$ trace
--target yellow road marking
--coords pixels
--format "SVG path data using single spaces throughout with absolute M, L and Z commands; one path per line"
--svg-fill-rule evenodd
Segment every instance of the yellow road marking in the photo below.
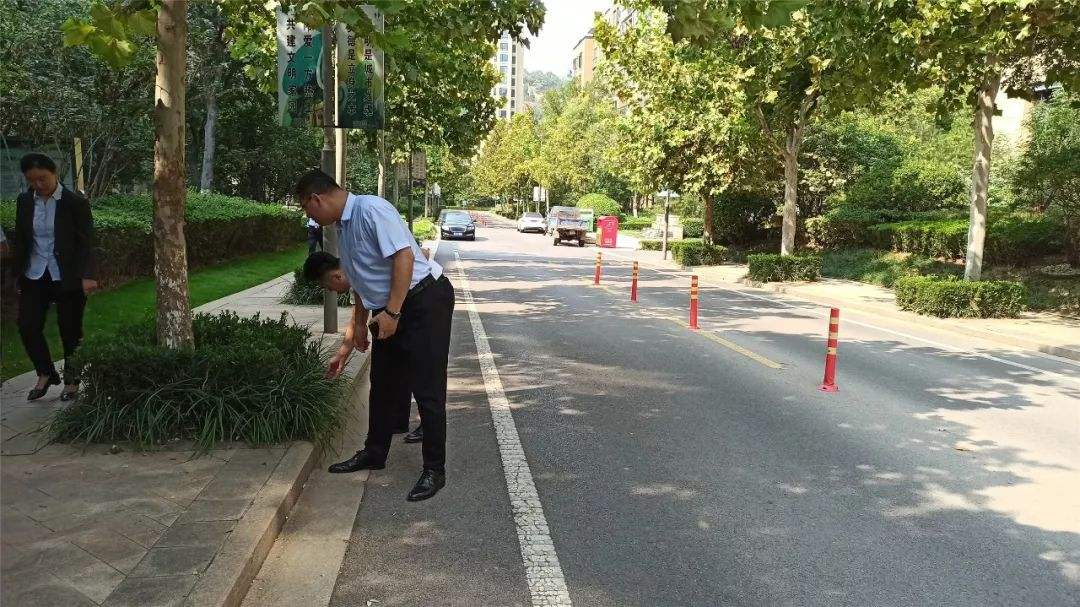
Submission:
M 783 369 L 782 365 L 715 334 L 712 330 L 695 331 L 695 333 L 765 366 L 774 369 Z M 646 317 L 669 321 L 689 330 L 689 323 L 676 318 L 653 312 L 640 311 L 636 315 Z M 598 287 L 612 295 L 623 295 L 624 293 L 606 285 L 601 285 Z

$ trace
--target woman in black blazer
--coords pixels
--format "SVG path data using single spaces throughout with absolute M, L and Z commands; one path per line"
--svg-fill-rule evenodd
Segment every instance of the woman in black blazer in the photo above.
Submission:
M 56 304 L 59 329 L 65 355 L 63 401 L 73 400 L 78 392 L 79 371 L 72 363 L 72 357 L 82 338 L 82 323 L 87 296 L 97 287 L 92 215 L 86 198 L 63 187 L 58 181 L 56 162 L 42 154 L 31 153 L 22 158 L 20 168 L 31 188 L 17 198 L 15 242 L 15 267 L 18 273 L 19 295 L 18 326 L 23 345 L 38 374 L 37 385 L 29 392 L 28 400 L 37 400 L 46 394 L 50 386 L 62 383 L 44 336 L 46 315 L 52 303 Z

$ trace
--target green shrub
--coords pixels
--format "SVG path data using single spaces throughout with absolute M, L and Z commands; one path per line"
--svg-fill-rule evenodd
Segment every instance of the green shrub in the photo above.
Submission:
M 519 216 L 515 205 L 509 204 L 498 204 L 493 207 L 493 212 L 500 216 L 510 219 L 516 220 Z
M 302 267 L 295 269 L 293 276 L 293 280 L 280 303 L 292 305 L 322 305 L 324 290 L 318 282 L 306 280 Z M 350 293 L 338 295 L 338 306 L 345 307 L 352 305 Z
M 433 220 L 428 218 L 414 219 L 412 232 L 417 241 L 421 243 L 426 240 L 432 240 L 436 238 L 437 232 L 436 227 Z
M 776 215 L 777 199 L 767 194 L 751 192 L 733 192 L 720 195 L 714 200 L 712 221 L 714 242 L 726 245 L 756 243 L 764 239 L 768 231 L 768 224 Z
M 628 217 L 620 221 L 620 230 L 643 230 L 652 226 L 653 221 L 652 217 Z
M 965 281 L 949 278 L 927 277 L 906 277 L 897 281 L 895 287 L 896 302 L 901 309 L 941 317 L 994 318 L 1016 317 L 1024 310 L 1027 294 L 1024 285 L 1009 281 Z
M 681 265 L 688 266 L 717 265 L 723 262 L 726 250 L 724 247 L 716 245 L 707 245 L 699 239 L 686 239 L 671 243 L 671 249 L 674 260 Z
M 73 406 L 58 411 L 49 424 L 49 434 L 55 441 L 91 443 L 129 441 L 145 446 L 193 438 L 199 451 L 207 451 L 220 442 L 238 440 L 257 446 L 296 440 L 326 441 L 341 425 L 344 405 L 341 395 L 342 380 L 325 380 L 325 356 L 307 328 L 287 323 L 285 319 L 242 318 L 229 312 L 218 315 L 197 315 L 194 320 L 195 348 L 170 349 L 156 343 L 154 322 L 148 321 L 128 327 L 119 335 L 89 338 L 78 352 L 83 368 L 83 394 Z
M 809 218 L 806 222 L 806 230 L 810 245 L 820 249 L 837 249 L 857 247 L 870 244 L 870 226 L 887 221 L 881 211 L 843 205 L 839 206 L 820 216 Z
M 1065 246 L 1064 228 L 1050 217 L 1010 215 L 999 219 L 991 217 L 987 230 L 985 246 L 985 258 L 992 263 L 1020 263 L 1062 251 Z M 943 258 L 960 259 L 966 255 L 968 219 L 950 219 L 928 220 L 920 219 L 872 226 L 869 230 L 873 244 L 877 247 Z
M 577 202 L 576 207 L 583 209 L 593 209 L 595 217 L 608 216 L 614 216 L 621 217 L 621 206 L 618 202 L 604 194 L 598 193 L 590 193 L 580 198 Z
M 875 246 L 900 252 L 906 252 L 955 259 L 964 257 L 966 249 L 968 222 L 962 219 L 948 220 L 918 220 L 881 224 L 870 227 L 871 240 Z
M 658 251 L 662 250 L 662 240 L 643 239 L 639 241 L 639 247 L 641 250 L 652 251 Z
M 306 230 L 300 212 L 277 205 L 257 203 L 246 199 L 215 194 L 187 193 L 185 232 L 188 266 L 193 269 L 216 264 L 240 256 L 284 250 L 304 242 Z M 98 280 L 104 286 L 113 286 L 134 278 L 153 275 L 154 269 L 154 250 L 152 230 L 153 202 L 149 195 L 117 195 L 95 199 L 92 204 L 98 253 Z M 0 206 L 0 222 L 10 238 L 14 235 L 15 201 L 1 201 Z
M 910 212 L 925 211 L 935 209 L 964 208 L 968 196 L 967 175 L 969 167 L 944 160 L 934 151 L 911 148 L 906 149 L 902 158 L 890 160 L 874 166 L 857 178 L 845 194 L 848 202 L 854 206 L 865 208 L 887 209 Z
M 752 254 L 747 256 L 749 276 L 752 280 L 763 282 L 794 281 L 815 281 L 819 279 L 822 265 L 822 257 L 815 255 L 790 255 L 768 254 Z
M 704 234 L 704 223 L 702 219 L 698 218 L 682 218 L 681 221 L 683 228 L 683 235 L 685 239 L 702 238 Z

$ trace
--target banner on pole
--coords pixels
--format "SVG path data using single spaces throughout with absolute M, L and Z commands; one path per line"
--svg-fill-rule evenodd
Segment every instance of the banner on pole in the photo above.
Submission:
M 337 63 L 339 71 L 338 88 L 338 126 L 342 128 L 354 128 L 370 131 L 383 129 L 385 109 L 384 94 L 384 52 L 371 41 L 347 30 L 344 24 L 337 24 Z M 376 31 L 384 31 L 384 16 L 371 5 L 363 5 L 362 8 Z
M 278 99 L 279 123 L 283 126 L 309 126 L 315 124 L 315 116 L 320 108 L 323 97 L 321 66 L 322 62 L 322 32 L 308 28 L 294 19 L 291 13 L 287 13 L 277 9 Z
M 279 125 L 287 126 L 321 126 L 321 108 L 324 97 L 323 50 L 322 31 L 310 29 L 296 20 L 291 13 L 277 10 L 278 86 Z M 372 131 L 383 128 L 385 111 L 384 90 L 384 53 L 370 40 L 360 37 L 339 23 L 333 32 L 334 58 L 338 73 L 336 103 L 337 128 L 355 128 Z M 384 17 L 371 5 L 362 5 L 363 9 L 377 31 L 383 31 Z

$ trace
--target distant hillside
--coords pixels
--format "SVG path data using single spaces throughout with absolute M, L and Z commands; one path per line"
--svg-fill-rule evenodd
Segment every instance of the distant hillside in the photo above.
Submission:
M 545 92 L 552 89 L 560 87 L 567 82 L 567 79 L 559 76 L 549 71 L 532 71 L 526 70 L 524 76 L 524 82 L 526 94 L 526 101 L 538 104 L 540 99 Z

